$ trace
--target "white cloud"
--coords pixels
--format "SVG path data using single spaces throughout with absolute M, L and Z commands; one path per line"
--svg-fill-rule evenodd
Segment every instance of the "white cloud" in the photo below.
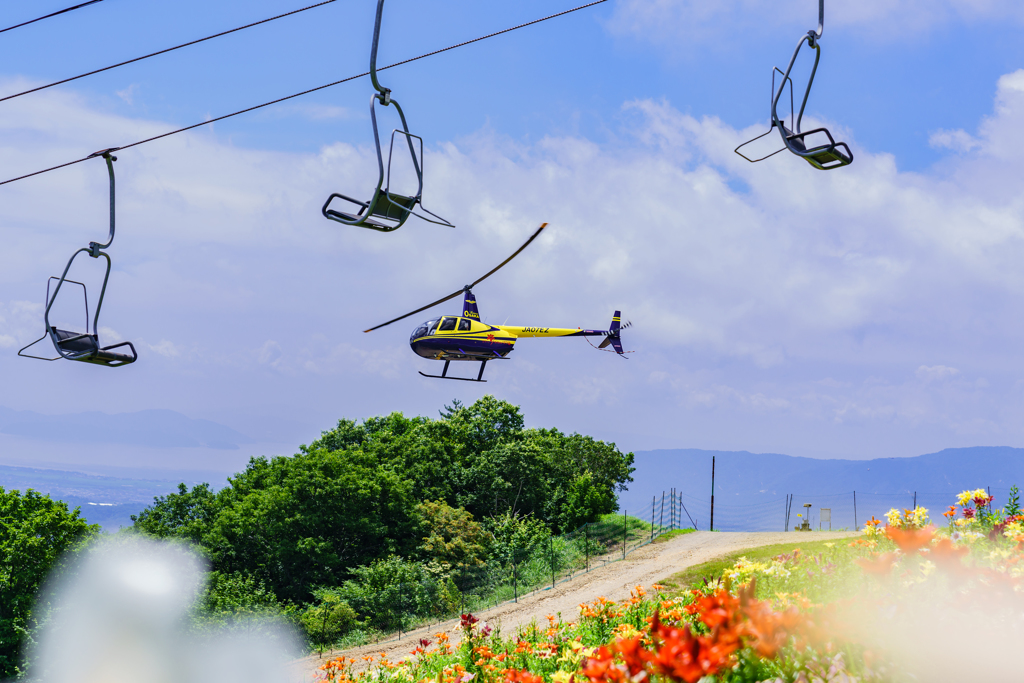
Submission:
M 148 349 L 158 354 L 167 358 L 175 358 L 181 355 L 181 351 L 179 347 L 169 340 L 162 340 L 156 344 L 148 344 L 146 345 Z
M 788 153 L 753 166 L 731 152 L 751 132 L 682 113 L 668 101 L 627 102 L 620 147 L 567 135 L 525 144 L 485 132 L 428 151 L 425 195 L 428 206 L 457 223 L 456 231 L 412 220 L 389 236 L 327 222 L 318 211 L 332 190 L 362 196 L 372 188 L 377 165 L 370 150 L 334 142 L 314 155 L 237 149 L 204 132 L 187 134 L 118 154 L 118 233 L 102 320 L 132 340 L 161 339 L 140 349 L 140 374 L 148 353 L 161 355 L 181 404 L 265 402 L 284 412 L 342 399 L 361 410 L 408 395 L 450 400 L 452 392 L 493 390 L 563 412 L 587 403 L 596 394 L 638 423 L 671 409 L 765 416 L 794 433 L 797 425 L 941 425 L 951 433 L 1017 434 L 1022 398 L 999 383 L 983 387 L 972 378 L 1024 375 L 1019 353 L 1024 324 L 1015 313 L 1024 298 L 1024 207 L 1017 181 L 1024 170 L 1024 75 L 1012 74 L 1000 80 L 993 115 L 980 124 L 964 154 L 932 173 L 901 173 L 893 156 L 858 147 L 855 135 L 828 122 L 856 151 L 857 161 L 847 169 L 821 174 Z M 484 319 L 500 323 L 598 327 L 617 309 L 636 324 L 624 336 L 627 348 L 640 350 L 626 363 L 568 340 L 522 340 L 509 363 L 489 364 L 485 387 L 423 381 L 414 371 L 438 369 L 408 352 L 407 337 L 417 317 L 364 336 L 360 331 L 455 290 L 500 262 L 543 220 L 552 226 L 526 253 L 476 290 Z M 7 301 L 41 299 L 46 280 L 78 246 L 105 233 L 107 179 L 102 164 L 90 162 L 1 188 L 0 219 L 21 256 L 0 274 Z M 107 115 L 64 93 L 14 101 L 0 111 L 1 161 L 14 174 L 80 156 L 82 152 L 165 130 L 166 124 Z M 41 332 L 41 304 L 10 304 L 0 310 L 0 332 L 23 344 Z M 57 194 L 74 215 L 56 217 L 47 210 Z M 947 359 L 912 378 L 921 358 Z M 139 387 L 134 404 L 157 396 Z
M 955 130 L 938 130 L 929 135 L 929 143 L 931 147 L 939 149 L 944 148 L 950 149 L 959 152 L 969 152 L 979 148 L 982 144 L 976 139 L 961 129 Z

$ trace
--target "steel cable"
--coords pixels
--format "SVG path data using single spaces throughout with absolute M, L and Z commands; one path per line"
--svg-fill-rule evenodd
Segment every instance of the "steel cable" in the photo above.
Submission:
M 296 14 L 318 7 L 335 2 L 337 0 L 325 0 L 315 4 L 262 20 L 185 43 L 125 61 L 37 87 L 11 95 L 0 98 L 0 102 L 2 102 L 36 92 L 120 67 L 210 40 Z M 93 0 L 97 2 L 102 0 Z
M 134 147 L 243 114 L 354 80 L 369 75 L 368 71 L 333 82 L 217 117 L 112 149 L 116 151 Z M 391 64 L 377 69 L 378 72 L 393 68 L 491 38 L 603 3 L 609 0 L 596 0 L 586 4 L 483 36 Z M 0 182 L 0 186 L 71 166 L 93 158 L 88 156 Z M 324 4 L 335 0 L 326 0 Z
M 0 30 L 0 33 L 6 32 L 17 28 L 25 26 L 50 18 L 97 3 L 104 1 L 102 0 L 89 0 L 89 1 L 48 14 L 44 16 L 17 24 Z

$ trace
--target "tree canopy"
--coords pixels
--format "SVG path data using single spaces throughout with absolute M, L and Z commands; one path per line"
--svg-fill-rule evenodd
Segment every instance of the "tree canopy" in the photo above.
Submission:
M 292 457 L 255 458 L 218 493 L 205 484 L 164 496 L 133 519 L 136 529 L 157 536 L 185 539 L 201 547 L 216 571 L 229 574 L 239 572 L 256 578 L 284 600 L 307 600 L 318 587 L 338 586 L 388 557 L 428 558 L 452 567 L 467 566 L 483 555 L 487 542 L 480 523 L 489 518 L 533 519 L 552 531 L 568 530 L 617 509 L 616 492 L 631 480 L 633 454 L 624 454 L 613 445 L 577 434 L 566 435 L 555 429 L 526 429 L 519 407 L 487 395 L 467 407 L 456 401 L 442 411 L 439 419 L 407 417 L 398 412 L 357 422 L 346 418 Z
M 32 615 L 42 586 L 64 553 L 99 532 L 99 525 L 90 525 L 80 515 L 79 509 L 70 510 L 66 504 L 30 489 L 23 493 L 19 491 L 6 491 L 0 486 L 0 678 L 14 677 L 21 662 L 25 634 L 30 630 Z

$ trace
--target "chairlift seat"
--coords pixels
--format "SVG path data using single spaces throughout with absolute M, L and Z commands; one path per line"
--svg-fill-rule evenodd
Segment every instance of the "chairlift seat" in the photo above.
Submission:
M 108 366 L 116 366 L 129 364 L 138 359 L 132 342 L 124 342 L 107 347 L 99 347 L 98 334 L 83 334 L 59 329 L 51 326 L 51 335 L 55 345 L 58 349 L 67 353 L 66 358 L 79 361 Z M 112 350 L 127 345 L 131 350 L 131 355 Z
M 344 223 L 357 225 L 385 232 L 394 230 L 402 226 L 417 203 L 416 197 L 407 197 L 403 195 L 389 194 L 386 190 L 377 190 L 377 197 L 369 202 L 363 202 L 338 193 L 331 194 L 322 212 L 325 216 Z M 342 199 L 360 207 L 355 214 L 328 208 L 335 198 Z M 395 224 L 384 223 L 365 216 L 365 211 L 372 205 L 371 216 L 378 216 L 387 221 L 394 221 Z
M 799 155 L 818 170 L 829 170 L 851 164 L 854 156 L 845 142 L 836 142 L 827 128 L 821 128 L 799 133 L 794 133 L 782 124 L 782 130 L 785 137 Z M 822 132 L 828 137 L 829 143 L 814 147 L 807 148 L 804 137 Z

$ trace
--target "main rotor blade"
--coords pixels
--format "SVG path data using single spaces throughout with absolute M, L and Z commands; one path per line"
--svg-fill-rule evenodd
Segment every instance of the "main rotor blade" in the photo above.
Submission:
M 452 299 L 464 293 L 467 289 L 471 289 L 497 271 L 508 263 L 526 248 L 546 227 L 548 223 L 544 222 L 540 226 L 530 238 L 509 257 L 497 266 L 480 278 L 475 281 L 470 285 L 434 302 L 391 320 L 363 331 L 366 333 L 378 329 L 416 314 Z
M 363 331 L 366 333 L 375 330 L 406 318 L 445 302 L 462 294 L 464 290 L 459 290 L 454 293 L 427 305 L 389 321 Z
M 497 271 L 508 263 L 520 253 L 544 230 L 547 225 L 547 222 L 541 224 L 535 233 L 517 250 L 510 256 L 493 269 L 467 287 L 471 289 Z

